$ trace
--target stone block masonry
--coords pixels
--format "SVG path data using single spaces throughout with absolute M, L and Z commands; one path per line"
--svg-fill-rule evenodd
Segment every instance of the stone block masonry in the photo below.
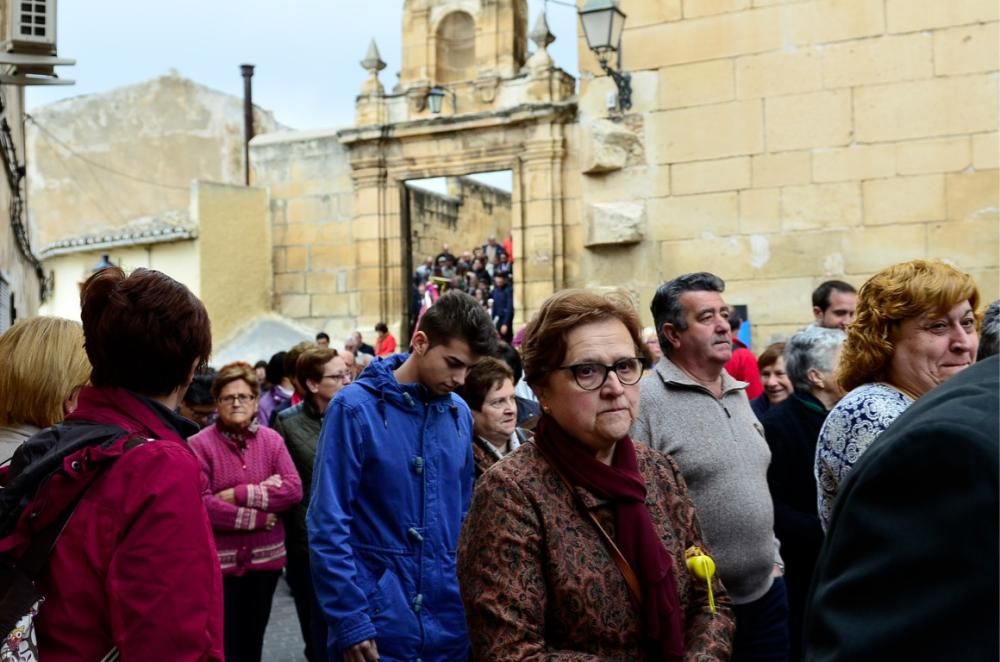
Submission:
M 916 258 L 942 258 L 976 275 L 986 301 L 1000 297 L 998 227 L 1000 223 L 1000 188 L 997 99 L 1000 92 L 1000 5 L 993 0 L 684 0 L 679 14 L 625 25 L 622 66 L 634 75 L 655 70 L 657 108 L 635 111 L 642 116 L 644 162 L 625 165 L 616 177 L 661 183 L 635 192 L 628 200 L 646 203 L 648 229 L 641 245 L 623 251 L 637 258 L 594 269 L 603 255 L 567 246 L 567 254 L 574 263 L 572 285 L 605 285 L 587 277 L 596 273 L 628 285 L 635 292 L 649 292 L 660 281 L 690 270 L 714 270 L 727 280 L 732 303 L 749 303 L 755 341 L 760 343 L 810 320 L 810 290 L 825 278 L 842 278 L 857 285 L 889 263 Z M 616 199 L 607 185 L 582 187 L 582 207 Z M 588 86 L 581 91 L 580 109 L 599 108 Z M 658 255 L 655 263 L 636 264 L 640 255 Z M 626 13 L 647 2 L 623 2 Z M 638 302 L 646 324 L 648 300 Z M 581 63 L 593 56 L 582 46 Z

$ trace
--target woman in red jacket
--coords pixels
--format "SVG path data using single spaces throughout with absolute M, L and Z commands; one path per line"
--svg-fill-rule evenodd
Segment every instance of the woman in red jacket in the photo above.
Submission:
M 302 500 L 302 485 L 294 464 L 281 436 L 270 428 L 259 424 L 257 413 L 259 386 L 253 366 L 243 362 L 233 362 L 220 369 L 211 388 L 218 404 L 218 421 L 189 439 L 190 445 L 201 463 L 203 499 L 214 531 L 224 583 L 225 649 L 227 662 L 259 662 L 275 589 L 286 560 L 285 531 L 279 514 L 289 510 Z
M 223 659 L 222 583 L 209 521 L 201 500 L 199 465 L 183 438 L 198 430 L 196 425 L 174 413 L 197 367 L 207 359 L 211 350 L 210 324 L 204 306 L 185 286 L 156 271 L 139 269 L 127 278 L 120 268 L 110 267 L 90 277 L 82 289 L 82 320 L 86 351 L 93 367 L 91 385 L 81 390 L 77 409 L 62 423 L 37 434 L 19 448 L 4 479 L 4 498 L 23 498 L 28 505 L 23 509 L 4 507 L 2 550 L 16 555 L 29 547 L 33 537 L 71 513 L 37 583 L 45 599 L 35 620 L 40 658 L 48 661 L 97 660 L 116 653 L 124 660 L 202 661 Z M 46 461 L 54 456 L 66 459 L 53 465 Z

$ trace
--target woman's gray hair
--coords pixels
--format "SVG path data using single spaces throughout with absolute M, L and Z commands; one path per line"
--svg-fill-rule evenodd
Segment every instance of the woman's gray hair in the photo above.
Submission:
M 842 330 L 825 328 L 811 325 L 793 335 L 787 342 L 784 352 L 785 370 L 796 391 L 810 392 L 811 385 L 807 378 L 809 370 L 814 369 L 827 373 L 834 370 L 833 360 L 836 351 L 846 339 L 846 335 Z

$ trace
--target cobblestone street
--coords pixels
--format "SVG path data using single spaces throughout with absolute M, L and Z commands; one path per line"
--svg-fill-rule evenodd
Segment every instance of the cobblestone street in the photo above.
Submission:
M 286 581 L 282 578 L 279 582 L 274 595 L 270 620 L 265 638 L 262 659 L 266 662 L 304 662 L 303 644 L 293 600 Z

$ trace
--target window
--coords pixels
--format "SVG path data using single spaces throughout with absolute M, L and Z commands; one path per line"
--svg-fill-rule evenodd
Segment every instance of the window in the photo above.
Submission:
M 55 0 L 13 0 L 13 40 L 47 43 L 54 43 L 55 20 L 54 13 Z

